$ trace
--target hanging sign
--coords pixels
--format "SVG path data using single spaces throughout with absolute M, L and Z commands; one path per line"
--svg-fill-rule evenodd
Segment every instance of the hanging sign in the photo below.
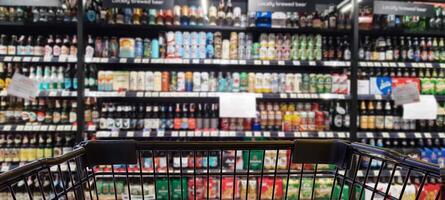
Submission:
M 60 7 L 61 5 L 61 1 L 59 0 L 0 0 L 0 6 L 30 6 L 49 7 Z
M 256 98 L 255 94 L 251 93 L 244 93 L 246 94 L 240 93 L 235 94 L 227 93 L 222 93 L 219 98 L 220 109 L 219 110 L 219 117 L 236 118 L 256 118 Z
M 430 17 L 435 16 L 434 6 L 432 5 L 416 3 L 405 2 L 399 1 L 374 1 L 374 14 L 394 15 L 398 15 L 415 16 Z
M 27 100 L 35 100 L 36 97 L 38 93 L 38 85 L 37 81 L 31 79 L 25 76 L 18 73 L 14 73 L 12 80 L 8 88 L 7 89 L 7 94 L 11 96 L 14 96 L 26 99 Z
M 163 9 L 172 9 L 174 5 L 174 0 L 104 0 L 102 5 L 106 8 L 144 8 Z
M 256 11 L 278 11 L 289 12 L 302 11 L 308 9 L 309 3 L 308 1 L 283 0 L 249 0 L 248 5 L 248 10 L 249 12 Z M 310 3 L 311 7 L 314 5 Z

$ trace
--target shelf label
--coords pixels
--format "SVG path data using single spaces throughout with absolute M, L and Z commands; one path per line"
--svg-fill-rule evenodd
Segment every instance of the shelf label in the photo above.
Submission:
M 271 137 L 270 132 L 266 131 L 264 133 L 263 131 L 263 136 L 266 137 L 270 137 L 270 135 Z
M 250 131 L 246 131 L 245 133 L 245 137 L 252 137 L 252 132 Z
M 261 132 L 257 131 L 254 132 L 254 137 L 261 137 Z
M 210 136 L 210 132 L 208 131 L 203 131 L 202 135 L 204 136 L 202 137 L 209 137 Z
M 387 132 L 382 132 L 381 134 L 383 138 L 390 138 L 389 133 Z
M 13 62 L 20 62 L 21 61 L 21 57 L 15 56 L 17 57 L 13 57 Z
M 143 60 L 142 58 L 142 63 L 147 64 L 149 63 L 149 59 L 145 58 Z
M 440 139 L 441 138 L 445 138 L 445 133 L 438 133 Z
M 434 9 L 433 5 L 423 4 L 416 4 L 407 2 L 389 1 L 374 1 L 374 14 L 395 15 L 421 16 L 426 17 L 431 17 L 435 15 Z
M 277 133 L 278 137 L 283 138 L 285 137 L 285 133 L 281 131 L 280 131 Z
M 7 57 L 4 57 L 4 61 L 7 62 L 11 62 L 13 58 L 14 57 L 9 56 L 5 56 Z
M 326 133 L 324 132 L 319 132 L 318 135 L 319 138 L 325 138 L 326 137 Z
M 48 130 L 51 131 L 56 131 L 56 126 L 54 125 L 50 125 Z
M 316 66 L 316 62 L 314 61 L 309 61 L 308 65 L 311 66 Z
M 129 138 L 134 137 L 134 132 L 132 131 L 128 131 L 126 137 L 131 137 Z
M 254 65 L 261 65 L 262 64 L 261 60 L 254 60 Z
M 333 132 L 326 132 L 326 137 L 329 138 L 334 138 L 334 136 Z
M 192 62 L 194 64 L 199 64 L 200 62 L 200 60 L 198 59 L 193 59 Z
M 417 132 L 415 134 L 414 132 L 414 137 L 417 138 L 422 138 L 422 134 Z
M 128 62 L 127 58 L 120 58 L 119 61 L 119 63 L 127 63 Z
M 3 127 L 3 131 L 10 131 L 12 127 L 11 125 L 6 125 Z
M 40 57 L 33 57 L 32 60 L 32 62 L 39 62 L 40 61 Z
M 293 65 L 296 66 L 300 66 L 302 64 L 298 61 L 293 61 Z
M 246 65 L 247 64 L 246 60 L 239 60 L 239 64 L 242 65 Z
M 267 61 L 263 61 L 263 65 L 270 65 L 270 61 L 266 60 Z
M 431 133 L 424 133 L 424 137 L 427 138 L 432 138 Z
M 23 131 L 24 130 L 24 126 L 22 125 L 18 125 L 16 129 L 16 131 Z
M 372 132 L 367 132 L 366 134 L 366 138 L 374 138 L 374 136 Z
M 141 61 L 141 58 L 135 58 L 134 61 L 134 63 L 139 63 L 137 64 L 141 63 L 142 59 Z
M 308 137 L 308 133 L 306 132 L 302 132 L 301 135 L 303 138 L 307 138 Z
M 406 134 L 403 132 L 399 132 L 398 134 L 397 132 L 397 137 L 402 139 L 406 138 Z
M 143 133 L 142 134 L 143 137 L 150 137 L 150 130 L 144 129 Z
M 285 61 L 278 61 L 278 65 L 283 66 L 285 65 Z
M 230 60 L 230 64 L 233 65 L 237 65 L 238 63 L 238 61 L 236 60 Z

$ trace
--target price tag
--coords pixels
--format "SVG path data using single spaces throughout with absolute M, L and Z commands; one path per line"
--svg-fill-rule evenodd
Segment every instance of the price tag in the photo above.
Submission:
M 298 61 L 293 61 L 293 65 L 296 66 L 300 66 L 302 64 Z
M 192 62 L 194 64 L 199 64 L 200 63 L 199 59 L 193 59 Z
M 24 131 L 31 131 L 32 130 L 32 126 L 28 125 L 27 124 L 24 128 Z
M 151 97 L 159 97 L 159 95 L 160 97 L 159 92 L 152 92 L 151 95 Z
M 235 131 L 229 131 L 228 134 L 229 137 L 236 137 L 237 135 Z
M 43 59 L 43 62 L 51 62 L 52 58 L 53 57 L 47 56 L 46 55 Z
M 127 58 L 120 58 L 119 61 L 121 63 L 127 63 L 128 62 Z
M 187 131 L 186 135 L 187 133 L 187 137 L 195 137 L 194 131 Z
M 383 138 L 390 138 L 389 133 L 387 132 L 382 132 L 381 134 Z
M 130 137 L 128 138 L 134 137 L 134 132 L 132 131 L 128 131 L 126 137 Z
M 419 139 L 422 138 L 422 134 L 421 133 L 415 132 L 414 135 L 414 137 Z
M 385 62 L 383 62 L 382 65 L 384 67 L 389 67 L 389 63 Z
M 341 138 L 345 138 L 346 137 L 344 132 L 340 132 L 339 134 L 338 132 L 338 137 Z
M 293 99 L 297 98 L 297 94 L 293 93 L 291 93 L 290 96 L 290 98 L 295 98 Z
M 374 99 L 379 100 L 383 99 L 382 98 L 382 95 L 376 94 L 375 96 L 374 94 Z
M 109 58 L 100 58 L 100 61 L 98 62 L 103 63 L 109 63 Z
M 3 126 L 3 131 L 10 131 L 12 127 L 11 125 L 7 125 Z
M 261 65 L 262 61 L 261 63 L 261 60 L 254 60 L 254 65 Z
M 151 59 L 151 63 L 158 64 L 156 63 L 160 63 L 160 59 Z
M 182 137 L 186 137 L 187 135 L 186 136 L 186 131 L 179 131 L 179 136 Z
M 374 63 L 375 67 L 382 67 L 382 63 L 378 62 L 376 62 Z
M 303 138 L 307 138 L 308 137 L 308 133 L 306 132 L 302 132 L 301 135 Z
M 3 166 L 2 164 L 1 171 L 1 172 L 5 172 L 9 171 L 10 167 L 10 165 L 4 164 Z
M 375 66 L 374 62 L 367 62 L 367 66 L 370 67 L 374 67 Z
M 300 138 L 301 137 L 301 133 L 299 132 L 294 132 L 294 138 Z
M 445 133 L 438 133 L 440 139 L 441 138 L 445 138 Z
M 70 96 L 70 91 L 63 90 L 61 93 L 61 96 L 65 97 Z
M 263 61 L 263 65 L 270 65 L 270 61 L 266 60 L 267 61 Z
M 211 137 L 218 137 L 219 132 L 217 131 L 211 131 L 210 134 Z
M 51 131 L 56 131 L 56 126 L 54 125 L 50 125 L 48 130 Z
M 65 125 L 64 127 L 64 131 L 71 131 L 72 130 L 72 126 L 70 125 Z
M 316 62 L 314 61 L 309 61 L 308 65 L 309 63 L 309 66 L 316 66 Z
M 246 131 L 245 133 L 245 137 L 252 137 L 252 132 L 250 131 Z
M 33 125 L 32 128 L 33 131 L 40 131 L 40 126 L 38 125 Z
M 59 62 L 61 62 L 62 63 L 67 61 L 67 57 L 65 56 L 59 56 L 58 61 Z
M 111 137 L 119 137 L 119 131 L 117 130 L 113 130 L 111 133 Z
M 374 138 L 374 136 L 372 132 L 367 132 L 366 135 L 367 138 Z
M 238 63 L 238 61 L 236 60 L 230 60 L 230 64 L 233 65 L 237 65 Z
M 215 59 L 214 61 L 213 59 L 213 64 L 221 64 L 221 60 L 219 59 Z
M 419 66 L 419 64 L 417 63 L 411 63 L 412 67 L 418 68 Z
M 254 131 L 254 137 L 261 137 L 261 132 L 257 131 Z
M 150 137 L 150 131 L 146 129 L 145 128 L 142 134 L 142 136 L 147 138 Z
M 202 137 L 202 132 L 200 131 L 195 131 L 194 134 L 195 137 Z
M 7 62 L 11 62 L 13 58 L 10 56 L 6 56 L 5 58 L 4 56 L 4 61 Z
M 31 62 L 31 57 L 24 57 L 23 60 L 23 62 Z
M 204 64 L 211 64 L 213 62 L 209 59 L 204 59 Z
M 424 133 L 424 137 L 428 139 L 428 138 L 432 138 L 431 133 Z
M 281 131 L 280 131 L 277 133 L 278 137 L 283 138 L 285 137 L 285 133 Z
M 48 96 L 53 97 L 57 96 L 57 92 L 55 91 L 50 91 Z
M 364 177 L 364 174 L 362 170 L 358 170 L 357 172 L 357 176 L 360 177 Z
M 141 63 L 142 62 L 141 58 L 135 58 L 134 61 L 134 63 Z
M 271 136 L 269 131 L 265 131 L 264 133 L 263 131 L 263 136 L 266 137 L 270 137 Z
M 16 127 L 16 131 L 23 131 L 24 130 L 24 126 L 23 125 L 19 125 Z
M 326 132 L 326 137 L 329 138 L 334 138 L 334 136 L 333 132 Z
M 326 133 L 324 132 L 319 132 L 318 135 L 319 138 L 325 138 L 326 137 Z
M 397 63 L 398 67 L 406 67 L 406 64 L 402 62 L 399 62 Z
M 278 61 L 278 65 L 283 66 L 285 65 L 285 61 Z
M 33 57 L 32 60 L 32 62 L 39 62 L 40 61 L 40 57 Z
M 439 64 L 440 68 L 445 68 L 445 63 L 441 63 Z
M 397 137 L 402 139 L 406 138 L 406 134 L 403 132 L 399 132 L 398 134 L 397 132 Z
M 202 133 L 203 137 L 209 137 L 210 136 L 210 132 L 208 131 L 203 131 L 203 135 Z
M 87 130 L 90 131 L 95 131 L 96 130 L 96 126 L 94 125 L 90 125 L 92 126 L 88 126 Z
M 281 93 L 280 95 L 280 99 L 281 98 L 285 99 L 288 98 L 288 95 L 284 93 Z
M 182 62 L 179 63 L 178 61 L 178 64 L 190 64 L 190 59 L 182 59 Z
M 151 92 L 145 92 L 144 95 L 144 97 L 151 97 Z
M 68 62 L 73 63 L 77 62 L 77 57 L 73 56 L 69 56 L 68 58 Z
M 64 126 L 60 125 L 57 126 L 57 131 L 63 131 L 64 130 Z
M 143 60 L 142 58 L 142 63 L 146 64 L 149 63 L 149 59 L 145 58 Z
M 432 68 L 433 67 L 432 63 L 427 63 L 424 65 L 428 68 Z
M 239 60 L 239 64 L 242 65 L 246 65 L 247 64 L 246 60 Z
M 397 67 L 396 63 L 392 62 L 388 64 L 390 65 L 388 66 L 393 67 Z
M 422 68 L 426 68 L 426 67 L 425 63 L 415 63 L 418 64 L 419 67 Z M 414 63 L 413 62 L 413 64 L 414 64 Z

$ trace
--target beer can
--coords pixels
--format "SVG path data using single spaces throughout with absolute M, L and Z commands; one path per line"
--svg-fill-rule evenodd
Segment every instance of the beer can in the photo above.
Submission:
M 285 91 L 286 85 L 286 74 L 284 73 L 280 73 L 278 79 L 279 77 L 279 82 L 278 87 L 279 85 L 279 91 L 280 93 L 284 93 L 286 90 Z
M 251 51 L 253 58 L 254 59 L 258 59 L 260 56 L 260 45 L 261 47 L 260 43 L 254 43 L 252 49 L 252 53 Z
M 319 93 L 324 93 L 325 91 L 325 82 L 324 84 L 325 79 L 324 75 L 320 74 L 317 74 L 316 77 L 317 80 L 315 81 L 317 82 L 316 85 L 316 92 Z
M 287 74 L 286 75 L 285 90 L 286 93 L 291 93 L 293 92 L 293 88 L 295 79 L 294 74 L 289 73 Z
M 104 71 L 99 71 L 98 74 L 98 91 L 105 91 L 106 86 L 105 88 L 106 81 L 105 79 L 106 75 L 106 72 Z
M 295 76 L 294 79 L 295 79 L 294 82 L 293 92 L 297 93 L 301 93 L 302 77 L 303 76 L 299 73 L 298 73 L 293 76 Z
M 173 44 L 169 44 L 168 46 L 167 44 L 167 50 L 166 55 L 167 53 L 167 58 L 175 58 L 176 56 L 176 49 L 174 45 Z
M 177 72 L 173 71 L 171 72 L 170 73 L 170 82 L 169 87 L 170 85 L 170 90 L 168 91 L 173 91 L 171 92 L 177 91 Z
M 238 49 L 238 59 L 242 60 L 246 59 L 245 54 L 246 54 L 244 46 L 239 46 Z
M 271 88 L 272 84 L 272 80 L 271 73 L 264 73 L 263 78 L 263 92 L 266 93 L 271 93 L 272 89 Z
M 183 48 L 183 54 L 182 58 L 189 59 L 193 56 L 191 56 L 191 51 L 190 46 L 186 45 L 184 45 Z
M 274 93 L 279 93 L 279 77 L 278 73 L 272 73 L 272 77 L 271 92 Z
M 212 92 L 213 92 L 217 90 L 217 80 L 215 76 L 215 72 L 210 72 L 209 77 L 209 90 L 207 91 Z
M 190 43 L 192 46 L 200 44 L 199 43 L 198 41 L 199 37 L 198 32 L 191 32 L 190 37 Z
M 175 33 L 172 31 L 170 31 L 166 33 L 166 44 L 169 45 L 175 45 Z
M 190 49 L 190 58 L 194 59 L 199 58 L 199 50 L 198 46 L 192 45 Z
M 145 91 L 154 91 L 154 73 L 150 71 L 146 72 L 145 73 Z
M 153 39 L 151 43 L 151 56 L 152 58 L 156 58 L 156 59 L 160 57 L 159 52 L 160 54 L 159 49 L 159 41 L 157 39 Z
M 144 52 L 143 57 L 145 58 L 149 58 L 151 53 L 151 44 L 150 39 L 146 39 L 148 38 L 144 39 L 143 46 Z
M 252 58 L 252 50 L 251 46 L 253 45 L 248 45 L 246 49 L 245 47 L 245 59 L 247 60 L 251 60 Z
M 309 74 L 305 73 L 303 73 L 302 76 L 302 83 L 300 89 L 301 87 L 301 92 L 304 93 L 309 93 L 310 85 L 310 78 Z
M 193 90 L 194 92 L 198 92 L 201 91 L 201 73 L 199 72 L 193 72 L 193 82 L 192 87 L 193 85 Z M 186 75 L 187 77 L 187 74 Z
M 309 91 L 311 93 L 316 93 L 317 91 L 317 75 L 312 73 L 309 76 L 310 80 L 310 84 Z
M 137 90 L 140 91 L 144 91 L 145 89 L 145 72 L 140 71 L 139 73 L 138 71 L 137 84 Z
M 248 76 L 246 72 L 241 72 L 240 75 L 240 91 L 242 92 L 246 92 L 248 88 Z
M 186 82 L 185 77 L 185 73 L 183 72 L 178 72 L 177 75 L 177 91 L 180 92 L 184 92 L 185 90 L 185 86 Z
M 226 60 L 230 59 L 230 41 L 228 40 L 223 40 L 222 47 L 222 59 L 226 59 Z
M 206 45 L 207 35 L 205 32 L 201 31 L 200 33 L 199 31 L 198 40 L 198 45 L 206 46 L 204 45 Z
M 212 44 L 208 44 L 206 47 L 206 58 L 213 59 L 215 55 L 214 49 Z
M 169 83 L 170 85 L 170 81 L 169 72 L 165 71 L 163 72 L 162 73 L 162 84 L 161 88 L 162 92 L 168 92 L 170 88 Z
M 199 48 L 199 54 L 198 58 L 203 59 L 207 58 L 206 57 L 206 53 L 207 53 L 205 45 L 200 45 Z
M 213 33 L 209 32 L 206 34 L 206 44 L 213 44 L 214 42 L 214 38 Z
M 255 82 L 254 81 L 255 85 L 255 92 L 257 93 L 261 93 L 265 90 L 263 90 L 263 85 L 264 77 L 262 73 L 256 73 L 255 76 L 255 80 L 254 78 Z
M 193 90 L 193 73 L 189 71 L 185 73 L 185 91 L 188 92 L 192 92 Z
M 180 31 L 176 31 L 175 34 L 175 42 L 174 40 L 175 45 L 183 45 L 183 35 Z
M 234 72 L 232 75 L 232 92 L 239 92 L 240 90 L 240 74 L 238 72 Z
M 184 58 L 184 47 L 183 49 L 182 45 L 176 45 L 175 48 L 175 58 Z
M 256 92 L 256 82 L 255 84 L 256 78 L 256 74 L 252 72 L 248 73 L 248 92 L 252 93 Z
M 137 89 L 137 80 L 138 76 L 136 71 L 132 71 L 131 73 L 130 71 L 129 80 L 129 88 L 127 88 L 131 91 L 136 91 Z
M 155 73 L 154 71 L 154 91 L 159 92 L 162 90 L 162 73 L 160 71 L 156 71 Z
M 183 41 L 182 45 L 186 46 L 187 45 L 191 45 L 191 37 L 190 32 L 183 32 L 182 36 L 183 40 Z
M 209 90 L 209 83 L 210 85 L 209 78 L 209 73 L 207 72 L 201 72 L 201 88 L 200 88 L 201 90 L 199 91 L 204 92 L 208 92 Z
M 135 57 L 137 58 L 141 58 L 143 55 L 144 49 L 143 42 L 141 38 L 136 38 L 135 43 Z

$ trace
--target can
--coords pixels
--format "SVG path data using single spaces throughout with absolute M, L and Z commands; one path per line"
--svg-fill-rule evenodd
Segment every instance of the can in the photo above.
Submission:
M 293 88 L 295 79 L 294 74 L 288 73 L 290 74 L 286 74 L 285 88 L 285 92 L 288 93 L 289 93 L 293 92 Z
M 199 58 L 199 50 L 198 46 L 192 45 L 190 49 L 190 58 L 194 59 Z
M 255 92 L 258 93 L 262 93 L 264 90 L 263 86 L 264 76 L 262 73 L 256 73 L 255 76 Z
M 299 73 L 298 73 L 294 75 L 294 81 L 293 92 L 296 93 L 301 93 L 302 77 L 303 76 Z
M 230 59 L 230 41 L 228 40 L 223 40 L 222 45 L 222 54 L 221 58 L 226 60 Z
M 199 31 L 198 40 L 198 45 L 200 45 L 205 46 L 206 44 L 207 38 L 207 34 L 205 32 L 201 31 L 200 33 Z
M 198 56 L 197 58 L 201 59 L 205 59 L 207 55 L 207 53 L 205 45 L 200 45 L 198 51 L 199 51 Z
M 119 46 L 118 41 L 116 37 L 112 37 L 110 41 L 110 47 L 109 49 L 110 53 L 110 57 L 117 57 L 118 55 L 119 50 Z M 148 48 L 149 50 L 149 47 Z
M 193 73 L 189 71 L 185 73 L 185 91 L 188 92 L 192 92 L 193 90 Z
M 232 92 L 239 92 L 240 90 L 240 74 L 238 72 L 234 72 L 232 75 Z
M 151 43 L 151 57 L 156 59 L 160 57 L 159 52 L 160 54 L 159 50 L 160 46 L 159 45 L 159 41 L 157 39 L 153 39 Z
M 182 40 L 182 45 L 187 46 L 185 45 L 190 45 L 191 43 L 191 37 L 190 32 L 183 32 L 182 36 L 183 42 Z
M 170 90 L 168 91 L 173 91 L 171 92 L 177 91 L 177 72 L 173 71 L 171 72 L 170 73 L 170 82 L 169 87 L 170 85 Z
M 286 80 L 286 74 L 284 73 L 280 73 L 278 76 L 279 80 L 278 80 L 279 82 L 278 83 L 279 89 L 278 89 L 280 93 L 281 93 L 285 92 Z
M 191 50 L 189 45 L 184 45 L 183 48 L 183 53 L 182 58 L 186 59 L 190 59 L 192 57 L 191 54 Z
M 174 45 L 175 44 L 168 44 L 167 47 L 167 53 L 166 51 L 167 55 L 167 58 L 175 58 L 176 56 L 176 49 Z
M 145 72 L 140 71 L 139 73 L 138 71 L 137 78 L 137 90 L 140 91 L 144 91 L 145 89 Z
M 206 49 L 206 58 L 213 59 L 215 55 L 214 49 L 212 44 L 207 44 Z
M 332 76 L 330 74 L 326 74 L 325 76 L 324 74 L 324 91 L 322 92 L 327 93 L 332 93 Z
M 191 32 L 190 37 L 190 45 L 198 45 L 199 43 L 198 38 L 199 40 L 199 36 L 198 32 Z
M 154 91 L 154 73 L 150 71 L 146 72 L 145 73 L 145 90 L 148 91 Z
M 136 71 L 132 71 L 131 73 L 130 71 L 129 82 L 129 90 L 132 91 L 136 91 L 137 89 L 137 83 L 138 75 Z
M 194 92 L 198 92 L 201 91 L 201 73 L 199 72 L 193 72 L 193 82 L 192 87 L 193 85 L 192 89 Z M 187 73 L 186 75 L 186 81 L 187 79 Z M 187 91 L 189 91 L 188 88 Z
M 214 38 L 213 33 L 209 32 L 207 32 L 206 37 L 206 44 L 213 44 L 214 40 Z
M 210 72 L 209 77 L 209 91 L 211 92 L 215 92 L 217 89 L 217 80 L 215 76 L 215 72 Z
M 271 92 L 274 93 L 279 93 L 279 77 L 278 73 L 272 73 L 272 77 Z
M 184 58 L 184 47 L 183 49 L 182 45 L 176 45 L 175 48 L 175 58 Z
M 180 31 L 176 31 L 175 34 L 175 42 L 174 40 L 175 45 L 183 45 L 183 35 Z
M 252 72 L 248 73 L 248 92 L 252 93 L 256 92 L 256 82 L 255 84 L 256 78 L 256 74 Z
M 169 45 L 174 45 L 175 43 L 175 33 L 172 31 L 170 31 L 166 33 L 166 44 Z
M 137 58 L 141 58 L 143 55 L 144 49 L 143 42 L 141 38 L 136 38 L 135 43 L 135 57 Z
M 145 37 L 143 44 L 143 50 L 144 48 L 143 53 L 144 51 L 143 56 L 145 58 L 150 58 L 151 52 L 151 44 L 150 39 L 146 38 Z M 111 41 L 111 45 L 113 42 L 113 38 Z M 113 46 L 112 44 L 111 46 Z M 117 54 L 116 55 L 117 57 Z
M 186 85 L 185 77 L 185 73 L 183 72 L 178 72 L 177 75 L 177 91 L 180 92 L 184 92 L 185 90 L 185 83 Z
M 164 92 L 168 92 L 170 88 L 169 83 L 170 85 L 170 81 L 169 72 L 165 71 L 163 72 L 162 73 L 162 83 L 161 90 Z
M 312 73 L 309 75 L 310 83 L 309 92 L 312 93 L 316 93 L 317 91 L 317 75 Z
M 248 76 L 246 72 L 241 72 L 240 75 L 240 92 L 246 92 L 248 88 Z
M 155 73 L 154 71 L 154 83 L 153 90 L 157 92 L 160 92 L 162 89 L 162 73 L 160 71 L 156 71 Z
M 310 78 L 309 74 L 305 73 L 303 73 L 302 76 L 302 83 L 300 89 L 301 87 L 301 92 L 304 93 L 309 93 L 310 85 Z
M 261 46 L 259 42 L 258 44 L 257 42 L 253 44 L 252 53 L 253 59 L 259 59 L 260 57 L 260 50 Z
M 209 90 L 209 86 L 210 88 L 209 83 L 210 85 L 209 78 L 209 73 L 207 72 L 201 72 L 201 92 L 208 92 Z
M 324 82 L 325 80 L 324 75 L 320 74 L 317 74 L 316 77 L 316 92 L 319 93 L 325 93 L 325 87 L 324 89 L 325 84 Z
M 271 93 L 272 91 L 272 77 L 271 73 L 264 73 L 263 78 L 263 92 L 266 93 Z

